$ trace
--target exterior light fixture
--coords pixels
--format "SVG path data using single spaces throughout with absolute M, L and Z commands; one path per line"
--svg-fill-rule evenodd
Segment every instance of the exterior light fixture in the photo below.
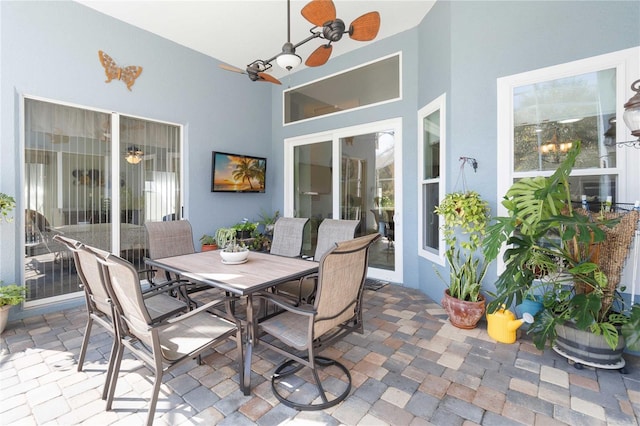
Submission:
M 636 148 L 640 148 L 640 78 L 631 85 L 631 89 L 636 92 L 624 105 L 625 110 L 623 116 L 625 123 L 630 130 L 632 135 L 638 138 L 634 143 Z

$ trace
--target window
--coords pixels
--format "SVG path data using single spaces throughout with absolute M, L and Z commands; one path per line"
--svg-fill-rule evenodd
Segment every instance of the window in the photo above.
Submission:
M 582 140 L 582 151 L 576 163 L 572 179 L 572 194 L 574 201 L 579 202 L 582 195 L 586 195 L 589 203 L 596 207 L 610 196 L 616 202 L 620 195 L 620 188 L 623 170 L 619 167 L 624 150 L 616 148 L 616 134 L 625 132 L 622 120 L 615 120 L 620 116 L 624 98 L 624 88 L 629 85 L 623 80 L 634 54 L 629 50 L 498 79 L 499 117 L 512 117 L 499 123 L 498 164 L 505 164 L 509 167 L 499 169 L 499 195 L 504 193 L 511 183 L 520 177 L 551 174 L 575 140 Z
M 630 150 L 617 147 L 616 142 L 632 139 L 622 120 L 623 105 L 628 97 L 626 88 L 630 87 L 630 81 L 637 77 L 638 48 L 617 52 L 498 79 L 498 200 L 502 197 L 514 181 L 523 177 L 552 174 L 574 142 L 580 139 L 582 148 L 570 179 L 572 200 L 579 205 L 584 194 L 591 210 L 599 210 L 601 205 L 609 196 L 614 203 L 632 202 L 638 195 L 638 187 L 630 169 L 632 155 L 637 160 L 638 155 Z M 505 214 L 504 206 L 498 205 L 498 215 Z
M 400 77 L 400 53 L 368 64 L 291 89 L 284 92 L 284 123 L 286 124 L 312 118 L 345 111 L 399 99 L 401 94 Z
M 418 138 L 419 142 L 418 168 L 420 172 L 419 215 L 419 255 L 440 264 L 444 264 L 443 254 L 440 249 L 442 238 L 439 222 L 439 216 L 434 213 L 434 209 L 443 195 L 445 185 L 443 180 L 445 159 L 445 127 L 446 123 L 445 116 L 446 97 L 444 94 L 417 112 L 418 114 L 419 134 Z

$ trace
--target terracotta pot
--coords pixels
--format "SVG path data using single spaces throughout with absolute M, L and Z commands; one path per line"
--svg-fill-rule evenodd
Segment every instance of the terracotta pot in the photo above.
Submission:
M 455 326 L 462 329 L 471 329 L 475 328 L 479 320 L 483 317 L 485 310 L 485 299 L 481 294 L 477 302 L 464 301 L 450 296 L 448 289 L 445 290 L 443 299 L 441 300 L 441 304 L 449 316 L 450 323 Z
M 2 305 L 4 306 L 0 306 L 0 334 L 3 332 L 7 324 L 8 320 L 9 310 L 11 307 L 11 305 Z
M 203 252 L 208 251 L 217 250 L 218 248 L 217 244 L 208 244 L 204 245 L 204 243 L 201 247 L 201 251 Z

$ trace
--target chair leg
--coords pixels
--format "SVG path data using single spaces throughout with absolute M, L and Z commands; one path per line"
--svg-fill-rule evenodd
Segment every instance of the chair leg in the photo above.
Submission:
M 114 339 L 112 347 L 109 358 L 108 365 L 105 382 L 102 395 L 102 399 L 106 401 L 108 394 L 114 372 L 114 366 L 115 360 L 117 356 L 118 344 L 118 340 L 114 335 Z
M 108 387 L 108 392 L 106 410 L 111 410 L 116 386 L 124 350 L 124 345 L 118 341 L 116 354 L 112 368 L 111 378 L 111 382 Z
M 89 315 L 87 323 L 85 329 L 85 331 L 80 351 L 78 360 L 78 364 L 77 371 L 80 372 L 82 371 L 88 345 L 93 323 L 93 318 Z
M 339 368 L 345 375 L 347 379 L 347 385 L 343 392 L 334 399 L 329 400 L 319 379 L 316 368 L 312 368 L 313 377 L 316 382 L 316 386 L 323 402 L 315 404 L 312 402 L 308 404 L 299 403 L 286 398 L 279 393 L 277 388 L 277 384 L 280 380 L 301 370 L 305 366 L 291 359 L 279 365 L 274 372 L 271 380 L 272 390 L 277 399 L 285 405 L 292 408 L 302 411 L 307 411 L 322 410 L 336 405 L 345 399 L 350 394 L 352 380 L 348 369 L 342 364 L 334 360 L 325 357 L 315 356 L 312 364 L 314 367 L 321 366 L 329 366 L 333 365 Z
M 161 361 L 156 360 L 155 374 L 154 387 L 153 385 L 151 400 L 149 404 L 147 420 L 147 426 L 152 426 L 154 418 L 157 403 L 159 395 L 159 391 L 162 383 L 163 373 Z

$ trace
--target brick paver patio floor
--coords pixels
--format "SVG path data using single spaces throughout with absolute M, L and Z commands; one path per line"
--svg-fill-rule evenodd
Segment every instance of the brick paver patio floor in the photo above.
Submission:
M 236 425 L 320 424 L 371 425 L 516 425 L 637 425 L 640 418 L 640 358 L 625 354 L 628 374 L 610 370 L 577 369 L 551 350 L 538 351 L 525 335 L 512 345 L 497 343 L 487 336 L 484 323 L 474 330 L 466 331 L 451 327 L 439 305 L 418 291 L 390 284 L 377 291 L 365 291 L 365 335 L 352 334 L 326 351 L 330 356 L 337 357 L 351 370 L 353 381 L 351 395 L 342 403 L 328 410 L 312 412 L 298 412 L 279 403 L 270 390 L 270 375 L 282 357 L 259 347 L 253 358 L 252 394 L 246 397 L 239 391 L 234 362 L 234 342 L 222 345 L 204 359 L 204 366 L 192 361 L 167 375 L 162 386 L 155 421 L 159 425 L 203 424 Z M 105 401 L 100 399 L 111 341 L 109 334 L 95 325 L 83 372 L 77 372 L 77 357 L 86 320 L 84 307 L 9 323 L 2 336 L 0 354 L 0 424 L 37 425 L 135 425 L 144 423 L 151 383 L 149 370 L 126 353 L 112 411 L 105 411 Z

